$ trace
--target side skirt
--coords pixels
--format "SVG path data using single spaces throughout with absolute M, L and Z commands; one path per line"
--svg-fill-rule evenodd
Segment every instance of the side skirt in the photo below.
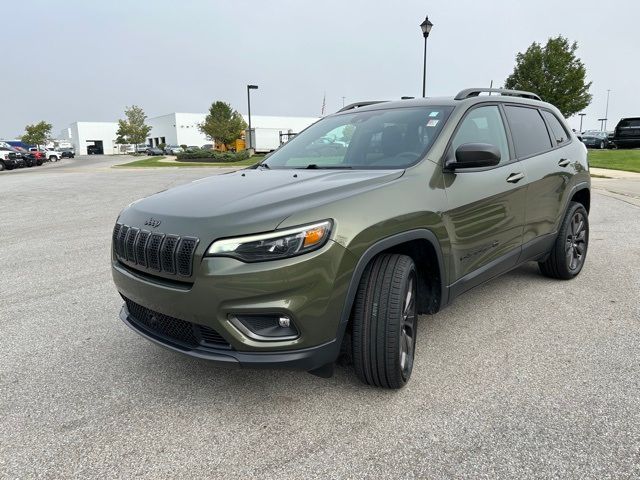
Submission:
M 449 296 L 448 297 L 449 303 L 461 294 L 489 281 L 529 261 L 535 261 L 542 260 L 547 256 L 553 245 L 558 233 L 550 233 L 534 239 L 518 248 L 511 251 L 501 257 L 466 275 L 458 280 L 448 287 Z

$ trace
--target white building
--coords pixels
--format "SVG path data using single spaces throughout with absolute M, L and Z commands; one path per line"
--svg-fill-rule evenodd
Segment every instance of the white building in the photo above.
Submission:
M 155 147 L 160 144 L 175 145 L 200 146 L 213 143 L 213 140 L 208 138 L 199 130 L 198 125 L 204 122 L 207 113 L 181 113 L 176 112 L 147 119 L 147 124 L 152 127 L 146 143 Z M 127 148 L 115 143 L 118 126 L 117 122 L 75 122 L 61 132 L 61 140 L 72 142 L 78 155 L 87 155 L 87 147 L 93 146 L 91 150 L 109 154 L 126 153 Z M 252 115 L 252 128 L 255 133 L 255 144 L 257 152 L 268 152 L 280 146 L 281 136 L 286 142 L 287 134 L 299 132 L 319 119 L 315 117 L 285 117 Z M 243 115 L 244 120 L 248 123 L 248 117 Z
M 61 136 L 60 140 L 70 142 L 74 147 L 77 155 L 87 155 L 87 151 L 88 147 L 92 147 L 94 153 L 112 154 L 119 153 L 121 149 L 115 142 L 117 136 L 118 122 L 75 122 L 61 132 Z

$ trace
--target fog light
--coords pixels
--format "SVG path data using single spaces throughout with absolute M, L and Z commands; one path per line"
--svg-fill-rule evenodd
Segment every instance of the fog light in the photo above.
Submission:
M 299 333 L 295 325 L 295 321 L 287 315 L 274 313 L 275 314 L 232 314 L 228 316 L 229 321 L 242 333 L 246 336 L 254 340 L 263 341 L 279 341 L 290 340 L 298 338 Z
M 287 317 L 284 316 L 279 318 L 279 326 L 283 328 L 289 328 L 290 326 L 290 319 Z

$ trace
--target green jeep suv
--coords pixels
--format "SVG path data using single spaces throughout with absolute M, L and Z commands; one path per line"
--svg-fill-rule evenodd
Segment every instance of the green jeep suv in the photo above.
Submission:
M 434 314 L 464 292 L 526 262 L 537 261 L 544 276 L 570 280 L 582 270 L 587 252 L 590 185 L 586 148 L 571 131 L 558 110 L 531 93 L 505 90 L 467 89 L 452 98 L 436 98 L 354 104 L 318 121 L 253 167 L 227 174 L 212 176 L 135 201 L 121 212 L 113 231 L 112 270 L 116 286 L 125 303 L 119 316 L 128 326 L 151 341 L 187 355 L 236 366 L 301 368 L 321 376 L 331 375 L 334 362 L 341 353 L 353 363 L 357 376 L 366 384 L 399 389 L 409 380 L 414 362 L 418 314 Z

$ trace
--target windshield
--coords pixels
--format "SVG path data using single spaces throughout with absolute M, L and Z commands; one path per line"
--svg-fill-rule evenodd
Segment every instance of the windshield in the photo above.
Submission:
M 442 128 L 453 107 L 430 106 L 387 109 L 336 115 L 322 119 L 292 139 L 262 163 L 271 168 L 397 169 L 407 167 L 419 161 L 431 146 Z

